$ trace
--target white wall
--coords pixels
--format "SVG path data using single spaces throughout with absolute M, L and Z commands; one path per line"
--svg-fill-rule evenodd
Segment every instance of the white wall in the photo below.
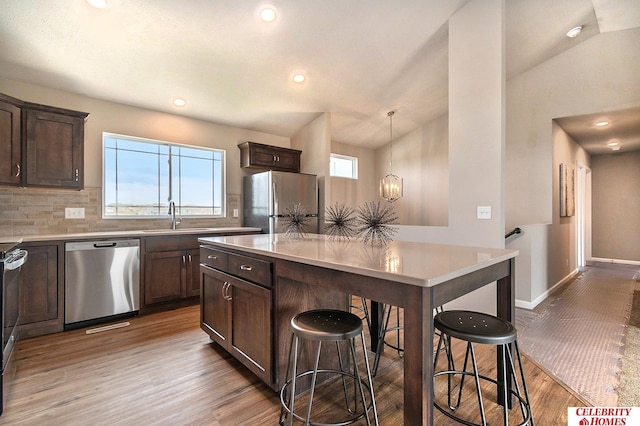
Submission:
M 593 194 L 593 204 L 604 207 L 593 211 L 593 258 L 609 261 L 627 261 L 631 263 L 640 264 L 640 151 L 628 152 L 622 151 L 618 153 L 594 156 L 591 162 Z
M 303 151 L 301 158 L 301 172 L 306 173 L 314 174 L 318 176 L 319 207 L 319 224 L 324 223 L 324 214 L 327 202 L 331 199 L 331 187 L 329 177 L 331 145 L 331 113 L 324 113 L 296 133 L 291 139 L 291 147 Z
M 552 119 L 557 118 L 625 108 L 640 105 L 640 56 L 637 48 L 640 44 L 640 27 L 630 30 L 607 32 L 593 37 L 531 70 L 507 81 L 507 89 L 506 202 L 506 228 L 527 224 L 552 223 Z
M 289 138 L 192 119 L 184 117 L 95 99 L 47 88 L 0 78 L 0 92 L 26 101 L 80 111 L 90 112 L 85 124 L 85 187 L 102 187 L 102 132 L 108 132 L 171 142 L 222 149 L 226 150 L 227 160 L 227 193 L 241 194 L 242 181 L 238 144 L 247 140 L 276 146 L 291 147 Z
M 375 164 L 376 178 L 374 182 L 378 191 L 378 181 L 389 172 L 390 154 L 389 150 L 392 149 L 392 172 L 403 179 L 403 197 L 393 203 L 393 207 L 399 218 L 398 223 L 405 225 L 432 226 L 447 226 L 448 222 L 449 192 L 449 140 L 448 113 L 420 126 L 412 132 L 393 141 L 392 147 L 388 144 L 375 151 Z
M 531 286 L 523 292 L 529 298 L 521 302 L 534 305 L 540 301 L 556 286 L 570 277 L 576 267 L 575 224 L 572 218 L 560 220 L 557 205 L 557 167 L 560 161 L 573 162 L 585 154 L 578 153 L 552 124 L 554 118 L 564 117 L 625 108 L 640 105 L 640 56 L 636 47 L 640 45 L 640 28 L 603 33 L 593 37 L 531 70 L 507 81 L 506 164 L 506 229 L 535 225 L 530 229 L 546 234 L 531 236 L 536 245 L 529 248 L 531 275 L 525 278 L 516 271 L 516 287 Z M 593 204 L 593 209 L 610 208 Z M 543 276 L 536 271 L 547 271 Z M 525 251 L 519 256 L 527 256 Z
M 504 1 L 473 0 L 451 17 L 449 24 L 449 210 L 447 227 L 401 226 L 396 238 L 404 240 L 504 248 L 504 100 L 505 96 L 504 61 Z M 480 310 L 495 314 L 495 285 L 490 285 L 460 299 L 453 304 L 457 307 Z M 492 220 L 476 220 L 476 206 L 492 206 Z

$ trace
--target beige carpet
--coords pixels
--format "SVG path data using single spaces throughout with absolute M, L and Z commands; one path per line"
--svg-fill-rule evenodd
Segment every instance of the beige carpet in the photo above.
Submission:
M 622 365 L 625 339 L 635 286 L 635 278 L 638 268 L 627 265 L 607 264 L 596 264 L 586 268 L 574 281 L 530 311 L 516 309 L 516 324 L 519 331 L 519 341 L 522 351 L 594 406 L 618 406 L 619 375 Z

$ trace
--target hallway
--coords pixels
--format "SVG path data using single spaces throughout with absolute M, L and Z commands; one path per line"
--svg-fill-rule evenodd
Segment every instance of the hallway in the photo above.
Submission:
M 534 310 L 517 309 L 516 320 L 522 350 L 534 361 L 565 384 L 570 389 L 594 406 L 618 406 L 619 398 L 618 392 L 619 378 L 625 346 L 626 331 L 631 309 L 634 291 L 640 289 L 640 267 L 636 265 L 593 263 L 588 266 L 570 283 L 538 305 Z

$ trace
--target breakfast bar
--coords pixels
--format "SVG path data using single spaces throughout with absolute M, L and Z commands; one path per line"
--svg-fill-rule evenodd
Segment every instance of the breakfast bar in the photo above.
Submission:
M 497 316 L 512 322 L 514 311 L 514 260 L 518 252 L 513 250 L 456 246 L 439 244 L 393 241 L 383 246 L 364 244 L 360 241 L 337 239 L 323 235 L 309 234 L 301 238 L 289 238 L 283 234 L 253 235 L 199 238 L 200 243 L 204 246 L 227 251 L 238 255 L 269 260 L 272 265 L 274 297 L 278 297 L 279 285 L 286 286 L 299 285 L 307 291 L 335 293 L 360 296 L 379 302 L 390 304 L 404 308 L 404 329 L 405 343 L 404 366 L 404 423 L 408 425 L 433 425 L 433 312 L 434 308 L 496 281 Z M 275 309 L 273 348 L 284 353 L 288 344 L 287 321 L 278 318 Z M 276 385 L 281 384 L 283 379 L 279 366 L 282 355 L 277 353 L 273 359 Z

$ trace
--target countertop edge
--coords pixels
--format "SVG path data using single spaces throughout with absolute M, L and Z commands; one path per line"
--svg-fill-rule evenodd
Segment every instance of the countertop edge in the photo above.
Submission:
M 173 230 L 169 229 L 147 230 L 111 231 L 92 232 L 80 233 L 50 234 L 0 237 L 0 243 L 11 242 L 21 239 L 23 243 L 45 241 L 57 241 L 80 240 L 115 238 L 136 238 L 160 236 L 176 236 L 195 235 L 200 236 L 207 235 L 211 236 L 219 234 L 227 234 L 232 233 L 237 234 L 246 233 L 261 232 L 261 228 L 247 227 L 216 227 L 206 228 L 202 227 L 193 229 L 186 228 Z

